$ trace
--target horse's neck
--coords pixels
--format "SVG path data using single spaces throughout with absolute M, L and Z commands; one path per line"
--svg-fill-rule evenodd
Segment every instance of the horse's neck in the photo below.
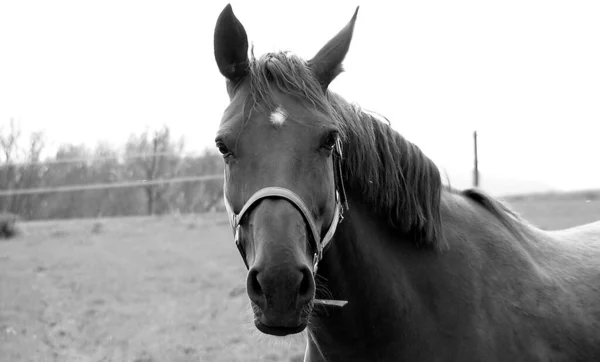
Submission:
M 407 240 L 402 240 L 395 230 L 389 228 L 384 218 L 373 213 L 368 206 L 350 197 L 350 208 L 319 268 L 317 296 L 323 298 L 348 300 L 348 304 L 342 308 L 328 307 L 326 311 L 318 307 L 312 323 L 311 333 L 317 344 L 322 346 L 324 350 L 336 350 L 343 355 L 343 346 L 378 346 L 383 347 L 398 340 L 398 335 L 390 333 L 390 323 L 406 326 L 410 322 L 402 319 L 415 308 L 411 299 L 414 295 L 411 291 L 411 277 L 426 265 L 418 260 L 419 250 Z
M 443 233 L 448 245 L 446 253 L 451 256 L 458 253 L 464 256 L 470 268 L 474 268 L 488 274 L 498 273 L 506 278 L 521 277 L 523 272 L 529 274 L 537 269 L 537 261 L 548 257 L 544 253 L 550 251 L 547 234 L 539 230 L 526 225 L 516 225 L 512 230 L 507 227 L 494 215 L 476 202 L 462 195 L 446 191 L 442 194 L 441 211 Z M 457 268 L 456 272 L 463 272 L 462 268 Z M 439 260 L 444 261 L 446 257 Z
M 527 288 L 526 278 L 536 278 L 536 266 L 526 248 L 521 247 L 512 234 L 488 217 L 461 196 L 444 196 L 442 208 L 443 227 L 448 249 L 441 251 L 417 247 L 413 240 L 388 226 L 384 218 L 375 214 L 358 200 L 350 200 L 351 207 L 320 267 L 323 298 L 345 299 L 350 302 L 341 309 L 332 309 L 317 315 L 312 332 L 317 343 L 328 345 L 328 349 L 340 342 L 356 346 L 367 345 L 385 348 L 387 342 L 400 338 L 408 339 L 405 333 L 430 334 L 439 330 L 451 330 L 465 321 L 460 320 L 471 312 L 460 310 L 476 304 L 481 296 L 494 296 L 510 300 Z M 520 278 L 524 283 L 512 283 L 513 278 Z

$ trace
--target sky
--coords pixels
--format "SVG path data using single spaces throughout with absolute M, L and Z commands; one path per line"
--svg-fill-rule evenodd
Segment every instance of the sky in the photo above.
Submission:
M 356 6 L 360 5 L 353 41 L 344 64 L 345 70 L 329 87 L 352 102 L 388 117 L 394 129 L 419 146 L 439 167 L 456 187 L 469 187 L 473 156 L 472 131 L 478 130 L 482 187 L 498 192 L 589 189 L 600 187 L 600 1 L 582 1 L 386 1 L 230 1 L 236 15 L 244 25 L 257 55 L 269 51 L 290 50 L 308 59 L 350 20 Z M 0 5 L 0 128 L 6 128 L 12 119 L 26 132 L 44 130 L 50 153 L 62 142 L 83 143 L 92 147 L 100 141 L 120 146 L 131 134 L 168 125 L 176 135 L 184 135 L 188 151 L 199 151 L 214 145 L 214 138 L 222 113 L 228 103 L 224 80 L 218 71 L 213 54 L 213 31 L 219 13 L 229 1 L 135 1 L 131 0 L 65 1 L 1 0 Z

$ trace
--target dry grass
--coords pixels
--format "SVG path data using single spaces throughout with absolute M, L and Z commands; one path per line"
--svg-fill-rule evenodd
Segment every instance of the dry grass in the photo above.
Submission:
M 258 338 L 251 322 L 244 286 L 245 269 L 231 241 L 231 232 L 224 215 L 195 217 L 136 218 L 95 221 L 90 220 L 24 223 L 22 235 L 10 242 L 0 243 L 0 361 L 126 361 L 130 362 L 179 361 L 287 361 L 304 350 L 301 342 L 275 344 L 264 338 Z
M 575 195 L 571 198 L 563 197 L 524 197 L 513 200 L 509 200 L 509 205 L 517 211 L 530 222 L 539 227 L 546 230 L 554 230 L 567 228 L 596 221 L 600 221 L 600 197 L 582 197 Z
M 133 218 L 22 223 L 22 234 L 12 241 L 0 243 L 0 361 L 126 361 L 130 362 L 179 361 L 286 361 L 303 353 L 302 339 L 290 342 L 274 343 L 269 339 L 259 336 L 251 322 L 244 286 L 245 269 L 233 244 L 231 232 L 224 215 L 205 215 L 192 217 Z M 522 200 L 511 200 L 511 205 L 534 223 L 545 228 L 562 228 L 600 219 L 600 200 Z

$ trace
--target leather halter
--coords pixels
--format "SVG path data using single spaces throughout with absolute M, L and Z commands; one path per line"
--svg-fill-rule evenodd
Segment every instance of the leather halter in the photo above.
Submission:
M 338 225 L 342 222 L 344 210 L 348 210 L 348 205 L 347 201 L 341 173 L 341 163 L 342 153 L 341 142 L 337 139 L 334 149 L 334 155 L 335 203 L 334 215 L 327 232 L 323 238 L 320 237 L 321 233 L 318 229 L 309 209 L 299 196 L 291 190 L 281 187 L 266 187 L 259 190 L 252 195 L 246 202 L 238 214 L 234 212 L 225 192 L 224 193 L 224 202 L 234 234 L 235 243 L 245 264 L 247 269 L 249 269 L 246 258 L 246 254 L 239 237 L 240 224 L 247 211 L 255 204 L 259 201 L 265 198 L 282 198 L 290 202 L 301 212 L 311 231 L 312 235 L 312 240 L 314 254 L 313 259 L 313 273 L 317 274 L 318 264 L 323 256 L 324 251 L 331 241 L 336 231 Z

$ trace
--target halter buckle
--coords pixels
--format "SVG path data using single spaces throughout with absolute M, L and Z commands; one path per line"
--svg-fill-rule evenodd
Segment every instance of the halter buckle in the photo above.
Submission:
M 249 269 L 249 267 L 248 263 L 246 259 L 246 254 L 244 249 L 242 245 L 241 244 L 239 235 L 240 233 L 240 225 L 238 224 L 235 228 L 234 235 L 234 239 L 236 247 L 237 247 L 240 254 L 247 269 Z

